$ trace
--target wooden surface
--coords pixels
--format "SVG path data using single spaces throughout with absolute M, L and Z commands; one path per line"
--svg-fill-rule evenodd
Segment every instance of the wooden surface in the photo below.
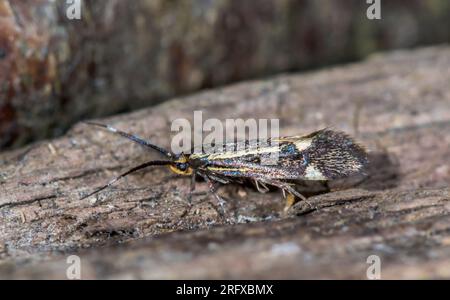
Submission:
M 67 12 L 75 8 L 71 1 L 39 0 L 0 0 L 0 151 L 18 148 L 33 141 L 59 136 L 78 120 L 94 118 L 154 105 L 177 95 L 191 94 L 207 87 L 214 87 L 251 78 L 259 78 L 289 70 L 300 70 L 360 59 L 376 51 L 441 43 L 450 41 L 450 12 L 448 0 L 416 1 L 411 4 L 401 0 L 391 0 L 383 4 L 383 22 L 373 22 L 364 17 L 369 6 L 366 1 L 348 0 L 344 4 L 333 0 L 259 0 L 258 6 L 249 1 L 231 0 L 199 1 L 185 0 L 133 0 L 131 6 L 129 1 L 111 0 L 100 1 L 96 0 L 74 1 L 80 5 L 80 20 L 68 19 Z
M 367 256 L 374 255 L 381 257 L 381 278 L 450 278 L 450 47 L 435 47 L 407 52 L 397 52 L 373 57 L 365 62 L 303 74 L 280 76 L 261 81 L 247 82 L 170 101 L 155 107 L 101 121 L 125 130 L 136 133 L 164 146 L 170 145 L 170 125 L 172 120 L 182 117 L 192 119 L 194 110 L 201 110 L 204 118 L 279 118 L 282 135 L 306 133 L 330 125 L 354 135 L 369 148 L 371 163 L 367 177 L 330 183 L 332 192 L 313 195 L 309 200 L 317 209 L 300 202 L 287 214 L 282 213 L 284 202 L 280 191 L 261 194 L 250 187 L 226 186 L 219 191 L 227 200 L 227 214 L 223 219 L 217 212 L 214 198 L 205 193 L 207 184 L 199 181 L 191 206 L 187 201 L 189 178 L 176 178 L 165 168 L 147 170 L 131 176 L 97 195 L 80 201 L 81 196 L 100 186 L 123 170 L 157 156 L 110 133 L 81 124 L 76 125 L 63 137 L 0 155 L 0 278 L 66 278 L 67 257 L 74 253 L 81 258 L 83 278 L 366 278 Z

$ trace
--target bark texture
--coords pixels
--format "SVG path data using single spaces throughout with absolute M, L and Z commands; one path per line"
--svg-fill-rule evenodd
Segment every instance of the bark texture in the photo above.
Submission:
M 380 256 L 382 278 L 450 278 L 450 85 L 450 47 L 433 47 L 418 50 L 377 55 L 364 62 L 305 74 L 284 75 L 260 81 L 245 82 L 218 90 L 212 90 L 182 98 L 176 98 L 152 108 L 114 117 L 102 121 L 124 130 L 136 133 L 164 146 L 170 145 L 170 123 L 177 118 L 193 119 L 193 110 L 201 110 L 204 118 L 279 118 L 282 135 L 305 133 L 330 125 L 354 135 L 369 148 L 371 162 L 367 177 L 330 183 L 331 192 L 315 194 L 308 199 L 312 206 L 300 201 L 287 215 L 282 213 L 284 202 L 280 192 L 259 193 L 250 187 L 224 186 L 219 192 L 227 199 L 227 213 L 224 218 L 217 214 L 215 198 L 203 193 L 207 190 L 206 183 L 198 182 L 196 196 L 188 203 L 189 179 L 173 177 L 166 169 L 156 168 L 133 175 L 94 197 L 78 200 L 128 167 L 158 156 L 110 133 L 78 123 L 64 136 L 0 155 L 0 278 L 66 278 L 67 256 L 75 254 L 81 258 L 83 278 L 366 278 L 368 255 Z
M 382 20 L 371 21 L 366 18 L 367 5 L 365 1 L 301 0 L 260 0 L 256 6 L 252 1 L 226 0 L 205 1 L 191 0 L 168 1 L 164 0 L 81 0 L 81 20 L 67 19 L 66 12 L 70 7 L 66 1 L 36 0 L 0 0 L 0 150 L 45 138 L 59 136 L 79 119 L 109 115 L 151 105 L 174 96 L 245 79 L 265 76 L 283 71 L 322 66 L 327 64 L 361 58 L 376 50 L 450 41 L 450 3 L 446 0 L 423 1 L 419 0 L 408 1 L 394 0 L 383 3 Z

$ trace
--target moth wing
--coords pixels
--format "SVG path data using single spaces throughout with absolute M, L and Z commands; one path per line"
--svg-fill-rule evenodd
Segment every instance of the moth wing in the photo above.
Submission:
M 361 173 L 368 162 L 366 150 L 353 139 L 345 133 L 328 129 L 323 129 L 304 136 L 293 136 L 283 137 L 271 140 L 272 147 L 274 142 L 278 143 L 277 148 L 278 150 L 276 160 L 269 156 L 273 154 L 273 151 L 269 151 L 237 156 L 229 159 L 214 160 L 211 164 L 209 171 L 218 173 L 224 176 L 280 179 L 323 180 L 330 180 L 342 178 Z
M 296 168 L 301 170 L 303 174 L 301 179 L 312 180 L 329 180 L 338 179 L 362 173 L 368 162 L 366 149 L 344 132 L 327 129 L 323 129 L 303 137 L 293 138 L 292 142 L 297 148 L 303 158 L 302 160 L 295 160 L 297 164 L 293 163 L 285 159 L 286 168 Z M 302 165 L 297 165 L 300 161 Z

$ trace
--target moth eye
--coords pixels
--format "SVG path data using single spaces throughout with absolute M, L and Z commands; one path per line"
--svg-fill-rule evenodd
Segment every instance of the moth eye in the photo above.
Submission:
M 178 169 L 182 171 L 186 171 L 186 170 L 188 167 L 189 166 L 185 163 L 178 163 L 177 166 Z

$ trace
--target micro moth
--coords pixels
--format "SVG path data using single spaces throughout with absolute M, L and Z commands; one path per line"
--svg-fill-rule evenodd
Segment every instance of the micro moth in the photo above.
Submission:
M 154 160 L 146 162 L 133 168 L 113 179 L 103 186 L 83 197 L 84 199 L 101 191 L 112 185 L 120 179 L 136 171 L 152 166 L 168 166 L 171 171 L 177 174 L 192 176 L 191 192 L 195 187 L 195 180 L 196 176 L 203 178 L 208 184 L 211 191 L 223 206 L 223 200 L 216 194 L 216 184 L 242 183 L 244 179 L 249 179 L 254 181 L 259 192 L 266 192 L 269 185 L 279 188 L 288 195 L 286 208 L 290 207 L 294 202 L 295 197 L 306 200 L 304 196 L 295 190 L 293 181 L 297 180 L 314 181 L 325 181 L 339 179 L 362 173 L 368 161 L 365 149 L 345 133 L 328 129 L 324 129 L 302 136 L 292 136 L 269 139 L 263 146 L 256 141 L 246 141 L 224 144 L 223 147 L 224 151 L 217 153 L 205 153 L 202 148 L 189 154 L 175 154 L 150 142 L 107 125 L 91 122 L 85 123 L 101 127 L 141 145 L 147 148 L 155 150 L 166 158 L 162 160 Z M 264 157 L 277 150 L 278 158 L 276 165 L 266 165 L 261 163 Z M 245 149 L 240 151 L 229 151 L 225 149 Z M 270 146 L 276 143 L 276 147 Z M 249 148 L 248 145 L 256 145 Z

